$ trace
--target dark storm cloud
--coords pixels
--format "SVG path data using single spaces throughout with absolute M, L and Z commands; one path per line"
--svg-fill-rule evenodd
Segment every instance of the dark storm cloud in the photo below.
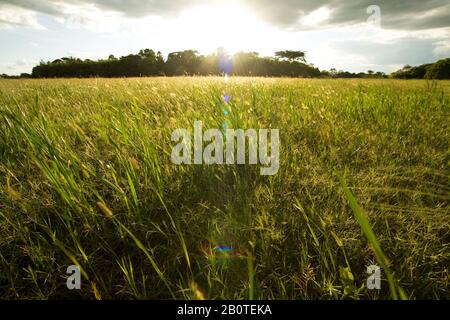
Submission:
M 265 18 L 279 25 L 288 26 L 294 26 L 299 18 L 306 15 L 319 8 L 326 7 L 331 10 L 331 14 L 328 20 L 324 22 L 325 26 L 344 25 L 365 22 L 369 16 L 367 12 L 367 8 L 372 5 L 376 5 L 380 7 L 381 13 L 381 25 L 385 28 L 392 29 L 415 30 L 445 27 L 450 27 L 450 4 L 448 0 L 349 0 L 308 0 L 304 1 L 294 0 L 281 0 L 277 1 L 267 0 L 247 0 L 246 2 L 251 4 L 260 11 Z
M 368 16 L 366 9 L 371 5 L 379 5 L 381 12 L 381 25 L 386 28 L 393 29 L 415 30 L 445 27 L 450 27 L 450 3 L 446 0 L 429 0 L 431 1 L 417 0 L 400 1 L 392 0 L 361 0 L 359 1 L 336 1 L 336 5 L 331 5 L 335 10 L 331 16 L 330 23 L 340 24 L 364 22 Z
M 243 2 L 247 4 L 268 21 L 278 25 L 288 27 L 294 25 L 298 19 L 319 8 L 332 1 L 314 0 L 307 0 L 303 1 L 295 0 L 281 0 L 277 1 L 265 0 L 246 0 Z
M 366 10 L 371 5 L 378 5 L 381 10 L 381 24 L 385 29 L 420 30 L 450 26 L 450 3 L 446 0 L 332 0 L 240 0 L 241 3 L 248 6 L 268 22 L 281 27 L 298 28 L 298 20 L 315 10 L 325 6 L 332 11 L 329 19 L 317 27 L 328 27 L 366 22 L 368 16 Z M 138 17 L 152 14 L 165 16 L 175 14 L 185 9 L 196 5 L 228 2 L 223 0 L 90 0 L 0 0 L 0 4 L 7 3 L 12 4 L 35 11 L 53 15 L 62 15 L 60 3 L 83 4 L 91 3 L 102 9 L 117 11 L 131 17 Z

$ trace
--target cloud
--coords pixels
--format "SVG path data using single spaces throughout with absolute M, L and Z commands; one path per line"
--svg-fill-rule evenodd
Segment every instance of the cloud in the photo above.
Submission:
M 351 55 L 353 59 L 357 58 L 360 65 L 366 65 L 371 68 L 385 68 L 393 70 L 388 66 L 411 65 L 418 65 L 435 61 L 437 59 L 445 57 L 445 53 L 448 53 L 450 43 L 442 41 L 437 42 L 433 39 L 419 39 L 412 37 L 403 37 L 391 41 L 379 42 L 368 40 L 351 40 L 341 41 L 339 40 L 332 42 L 331 46 L 338 55 L 345 56 Z M 351 61 L 347 61 L 347 65 L 351 65 Z
M 434 46 L 433 53 L 436 57 L 441 58 L 442 58 L 450 56 L 450 40 L 447 39 L 447 40 L 438 41 L 433 44 Z
M 433 0 L 429 1 L 419 0 L 397 1 L 377 0 L 357 0 L 351 1 L 337 0 L 297 1 L 283 0 L 275 2 L 271 5 L 268 0 L 266 4 L 260 5 L 261 11 L 264 17 L 276 24 L 295 29 L 302 29 L 304 26 L 300 22 L 313 13 L 322 10 L 330 11 L 329 17 L 316 27 L 328 28 L 338 26 L 355 25 L 367 22 L 371 14 L 366 11 L 371 6 L 378 6 L 380 13 L 380 23 L 382 27 L 386 29 L 403 30 L 423 30 L 446 27 L 450 26 L 450 5 L 447 0 Z M 254 3 L 261 3 L 261 0 L 253 0 Z
M 0 74 L 7 73 L 7 74 L 18 75 L 21 73 L 29 73 L 33 66 L 37 65 L 37 61 L 33 59 L 20 59 L 8 64 L 0 64 Z
M 306 26 L 301 22 L 315 12 L 320 12 L 326 9 L 330 13 L 327 18 L 311 24 L 315 27 L 331 27 L 339 25 L 349 25 L 362 23 L 368 20 L 367 8 L 372 5 L 380 6 L 381 13 L 381 26 L 388 29 L 413 30 L 425 30 L 435 28 L 449 27 L 450 18 L 450 5 L 447 0 L 412 0 L 404 1 L 382 0 L 277 0 L 241 0 L 237 2 L 255 11 L 264 20 L 280 27 L 298 30 Z M 142 17 L 150 15 L 166 16 L 175 15 L 188 8 L 199 5 L 209 5 L 230 2 L 223 0 L 81 0 L 0 0 L 0 3 L 8 3 L 25 9 L 60 17 L 65 17 L 64 7 L 68 5 L 77 6 L 91 6 L 101 10 L 112 11 L 131 18 Z
M 364 22 L 368 17 L 366 10 L 370 5 L 377 5 L 380 9 L 380 18 L 382 27 L 389 29 L 414 30 L 429 29 L 433 28 L 448 27 L 450 19 L 450 7 L 447 0 L 414 0 L 402 1 L 382 0 L 378 1 L 368 0 L 361 0 L 359 1 L 346 1 L 337 6 L 331 21 L 333 23 L 353 23 Z M 441 18 L 446 17 L 448 18 L 445 20 Z
M 60 4 L 61 14 L 55 19 L 59 22 L 65 25 L 70 29 L 85 29 L 92 32 L 116 32 L 120 30 L 123 20 L 121 13 L 114 11 L 104 11 L 91 4 L 80 5 L 66 4 Z
M 0 29 L 11 29 L 15 27 L 29 27 L 37 29 L 45 29 L 38 21 L 36 12 L 19 7 L 11 5 L 5 4 L 0 3 Z
M 449 28 L 415 31 L 388 30 L 367 25 L 361 25 L 357 28 L 352 26 L 304 32 L 300 32 L 303 36 L 296 41 L 291 42 L 301 43 L 301 48 L 307 50 L 307 60 L 314 63 L 321 69 L 328 69 L 333 68 L 357 72 L 371 70 L 387 72 L 395 71 L 407 64 L 418 65 L 435 61 L 450 56 Z M 287 48 L 296 49 L 292 46 Z
M 143 17 L 149 15 L 162 15 L 175 13 L 197 4 L 207 4 L 215 1 L 217 2 L 223 0 L 173 0 L 169 1 L 165 0 L 32 0 L 0 0 L 0 3 L 6 3 L 10 4 L 38 12 L 54 16 L 64 16 L 66 6 L 79 6 L 83 7 L 90 6 L 94 6 L 100 10 L 113 11 L 123 14 L 130 17 Z
M 329 19 L 331 12 L 327 7 L 322 7 L 320 8 L 315 10 L 304 16 L 300 19 L 301 24 L 305 25 L 306 26 L 316 26 L 320 24 Z
M 403 1 L 381 0 L 331 0 L 327 1 L 321 0 L 308 0 L 304 1 L 290 0 L 280 0 L 276 2 L 269 0 L 252 0 L 255 5 L 258 3 L 264 15 L 276 23 L 287 26 L 295 26 L 298 21 L 312 12 L 322 8 L 326 8 L 332 12 L 329 17 L 322 26 L 325 27 L 330 27 L 338 25 L 349 25 L 362 23 L 366 22 L 370 15 L 366 12 L 370 6 L 378 6 L 380 10 L 380 21 L 383 28 L 391 29 L 414 30 L 448 27 L 450 19 L 450 5 L 447 0 L 413 0 Z

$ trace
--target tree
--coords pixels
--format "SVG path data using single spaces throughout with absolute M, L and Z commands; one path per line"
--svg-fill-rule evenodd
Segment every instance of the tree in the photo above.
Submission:
M 430 79 L 450 79 L 450 58 L 440 60 L 435 63 L 429 67 L 426 73 L 425 78 Z
M 397 71 L 392 73 L 391 75 L 393 78 L 406 79 L 423 79 L 425 76 L 428 70 L 431 66 L 433 64 L 425 64 L 420 66 L 412 67 L 408 65 Z
M 202 58 L 197 51 L 193 50 L 187 50 L 180 52 L 174 52 L 169 54 L 167 61 L 165 65 L 166 74 L 171 75 L 193 75 L 198 73 Z
M 305 52 L 301 51 L 294 51 L 287 50 L 283 51 L 279 51 L 275 53 L 276 58 L 285 59 L 291 62 L 295 62 L 294 61 L 306 63 L 305 54 Z
M 335 68 L 331 68 L 329 71 L 330 76 L 333 78 L 334 78 L 336 77 L 338 72 L 337 71 Z

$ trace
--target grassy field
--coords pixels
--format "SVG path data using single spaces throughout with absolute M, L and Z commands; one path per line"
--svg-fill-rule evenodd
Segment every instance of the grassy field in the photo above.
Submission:
M 318 80 L 233 78 L 226 85 L 222 78 L 141 78 L 137 79 L 30 80 L 2 80 L 0 86 L 0 296 L 4 299 L 158 299 L 162 298 L 213 299 L 328 299 L 450 298 L 450 193 L 449 166 L 450 82 L 375 80 Z M 280 130 L 280 170 L 275 176 L 260 176 L 259 165 L 174 165 L 171 161 L 171 132 L 178 128 L 192 128 L 195 120 L 202 120 L 204 128 L 219 128 L 225 120 L 223 94 L 230 95 L 228 122 L 232 128 L 276 128 Z M 80 265 L 82 274 L 82 290 L 68 290 L 66 286 L 66 268 L 74 264 Z M 366 268 L 373 264 L 382 267 L 382 290 L 368 290 Z M 232 252 L 218 252 L 217 245 L 233 246 Z

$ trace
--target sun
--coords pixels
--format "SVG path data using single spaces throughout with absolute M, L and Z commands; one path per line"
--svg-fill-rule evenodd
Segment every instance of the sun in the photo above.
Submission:
M 220 47 L 225 48 L 228 52 L 232 54 L 236 52 L 248 50 L 261 42 L 264 34 L 264 26 L 255 13 L 239 4 L 235 3 L 230 4 L 208 5 L 207 6 L 195 7 L 183 12 L 177 20 L 178 28 L 181 32 L 185 40 L 189 42 L 194 47 L 204 52 L 211 52 Z

